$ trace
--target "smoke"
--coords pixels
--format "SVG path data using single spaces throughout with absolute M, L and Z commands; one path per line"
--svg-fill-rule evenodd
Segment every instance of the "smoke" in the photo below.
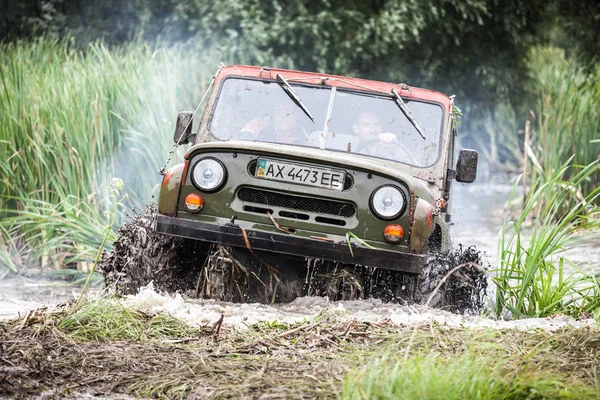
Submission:
M 122 141 L 111 159 L 106 160 L 105 173 L 100 172 L 104 186 L 113 176 L 122 179 L 129 197 L 126 209 L 142 209 L 146 205 L 156 201 L 162 179 L 158 172 L 167 159 L 167 155 L 173 146 L 173 135 L 177 114 L 181 111 L 194 110 L 207 88 L 210 79 L 219 62 L 211 51 L 191 52 L 184 46 L 175 46 L 152 51 L 148 49 L 140 50 L 132 49 L 133 55 L 140 55 L 139 72 L 128 77 L 131 81 L 123 83 L 130 86 L 130 90 L 124 93 L 117 99 L 115 109 L 127 112 L 122 117 L 120 132 Z M 181 145 L 167 167 L 183 162 L 183 154 L 190 145 Z M 196 115 L 193 130 L 197 129 L 202 110 Z

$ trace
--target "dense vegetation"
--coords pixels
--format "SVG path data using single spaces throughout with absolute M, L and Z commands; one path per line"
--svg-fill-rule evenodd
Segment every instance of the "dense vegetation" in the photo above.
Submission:
M 128 206 L 144 207 L 157 192 L 157 171 L 171 145 L 169 137 L 178 110 L 190 108 L 201 94 L 210 71 L 193 68 L 199 62 L 217 65 L 208 53 L 189 56 L 177 49 L 155 50 L 146 47 L 128 46 L 111 50 L 100 44 L 90 45 L 83 53 L 71 47 L 68 41 L 44 39 L 31 43 L 6 44 L 0 53 L 0 169 L 1 173 L 0 186 L 0 260 L 14 272 L 25 263 L 59 266 L 72 261 L 90 260 L 101 240 L 104 225 L 103 212 L 109 210 L 107 185 L 114 176 L 124 179 L 131 197 Z
M 599 28 L 600 6 L 597 2 L 576 0 L 526 1 L 468 0 L 459 2 L 443 0 L 391 0 L 345 1 L 341 0 L 295 1 L 223 0 L 211 1 L 150 0 L 89 2 L 60 0 L 29 0 L 17 2 L 4 0 L 4 17 L 0 16 L 0 36 L 10 40 L 37 35 L 42 32 L 58 35 L 72 34 L 80 46 L 99 38 L 110 44 L 122 44 L 133 40 L 193 43 L 192 49 L 221 48 L 225 62 L 243 62 L 364 76 L 393 81 L 403 81 L 452 93 L 481 107 L 507 98 L 518 104 L 525 92 L 531 92 L 527 77 L 526 55 L 531 46 L 552 43 L 590 59 L 600 52 Z
M 533 129 L 535 138 L 530 144 L 533 150 L 530 154 L 533 165 L 533 176 L 542 176 L 547 180 L 551 180 L 553 175 L 560 170 L 565 162 L 571 159 L 574 165 L 585 166 L 600 159 L 600 63 L 585 64 L 577 59 L 567 60 L 559 49 L 537 49 L 533 56 L 532 67 L 538 72 L 537 79 L 538 95 L 535 110 Z M 596 172 L 577 184 L 577 199 L 582 200 L 600 185 L 600 174 Z M 568 180 L 577 174 L 577 170 L 562 177 Z M 566 205 L 574 204 L 570 200 Z M 600 205 L 597 198 L 595 204 Z

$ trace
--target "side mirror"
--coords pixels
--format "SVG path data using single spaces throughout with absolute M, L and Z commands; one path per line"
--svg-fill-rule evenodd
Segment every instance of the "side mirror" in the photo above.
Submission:
M 467 149 L 461 149 L 459 153 L 456 169 L 456 181 L 466 183 L 471 183 L 475 181 L 476 177 L 478 158 L 478 154 L 475 150 Z
M 192 122 L 193 112 L 180 112 L 177 117 L 177 120 L 173 139 L 175 143 L 185 144 L 189 143 L 192 130 Z

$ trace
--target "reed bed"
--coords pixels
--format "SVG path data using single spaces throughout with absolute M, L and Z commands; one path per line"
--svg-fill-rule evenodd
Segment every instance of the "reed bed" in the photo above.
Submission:
M 493 280 L 497 287 L 494 308 L 495 314 L 499 317 L 508 312 L 516 317 L 543 317 L 563 312 L 574 317 L 600 313 L 600 280 L 589 271 L 582 270 L 565 255 L 565 250 L 600 238 L 600 207 L 595 206 L 600 196 L 600 187 L 594 187 L 583 199 L 577 190 L 600 172 L 600 161 L 596 161 L 583 168 L 565 163 L 551 177 L 539 177 L 524 202 L 522 210 L 515 220 L 505 222 L 498 236 L 498 262 Z M 509 202 L 513 202 L 519 180 L 517 180 Z M 564 203 L 571 204 L 570 208 L 565 210 Z
M 157 194 L 160 177 L 157 173 L 172 145 L 172 132 L 177 112 L 186 109 L 193 109 L 218 63 L 218 56 L 209 52 L 191 52 L 178 48 L 157 50 L 133 44 L 109 49 L 100 43 L 91 44 L 82 51 L 74 48 L 69 40 L 40 39 L 36 41 L 3 44 L 0 50 L 0 263 L 15 272 L 27 264 L 59 267 L 72 262 L 91 260 L 102 238 L 105 221 L 103 214 L 111 208 L 107 187 L 113 177 L 123 179 L 129 197 L 128 208 L 144 206 Z
M 533 126 L 533 138 L 530 155 L 533 163 L 533 178 L 540 176 L 550 182 L 567 160 L 571 159 L 574 165 L 585 166 L 600 159 L 600 62 L 596 61 L 586 66 L 576 59 L 566 59 L 561 52 L 545 50 L 548 54 L 539 49 L 534 57 L 548 60 L 536 71 L 536 76 L 539 94 Z M 596 170 L 584 180 L 580 180 L 574 189 L 577 195 L 572 198 L 572 202 L 562 204 L 563 212 L 584 198 L 600 185 L 600 171 Z M 578 173 L 574 169 L 565 172 L 564 180 L 569 180 Z M 600 198 L 595 198 L 595 204 L 600 206 Z

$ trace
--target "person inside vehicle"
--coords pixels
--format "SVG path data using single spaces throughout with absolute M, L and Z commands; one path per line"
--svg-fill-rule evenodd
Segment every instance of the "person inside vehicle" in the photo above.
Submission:
M 308 135 L 305 129 L 298 121 L 302 116 L 302 110 L 294 105 L 284 103 L 280 103 L 275 106 L 272 115 L 254 119 L 250 121 L 242 128 L 240 132 L 255 140 L 280 143 L 295 144 L 301 144 L 308 141 Z
M 377 157 L 401 161 L 411 161 L 411 157 L 408 150 L 400 143 L 396 134 L 389 132 L 383 132 L 383 127 L 379 116 L 375 111 L 366 110 L 360 112 L 358 118 L 353 126 L 353 132 L 357 135 L 357 139 L 351 151 L 358 153 L 365 154 Z

